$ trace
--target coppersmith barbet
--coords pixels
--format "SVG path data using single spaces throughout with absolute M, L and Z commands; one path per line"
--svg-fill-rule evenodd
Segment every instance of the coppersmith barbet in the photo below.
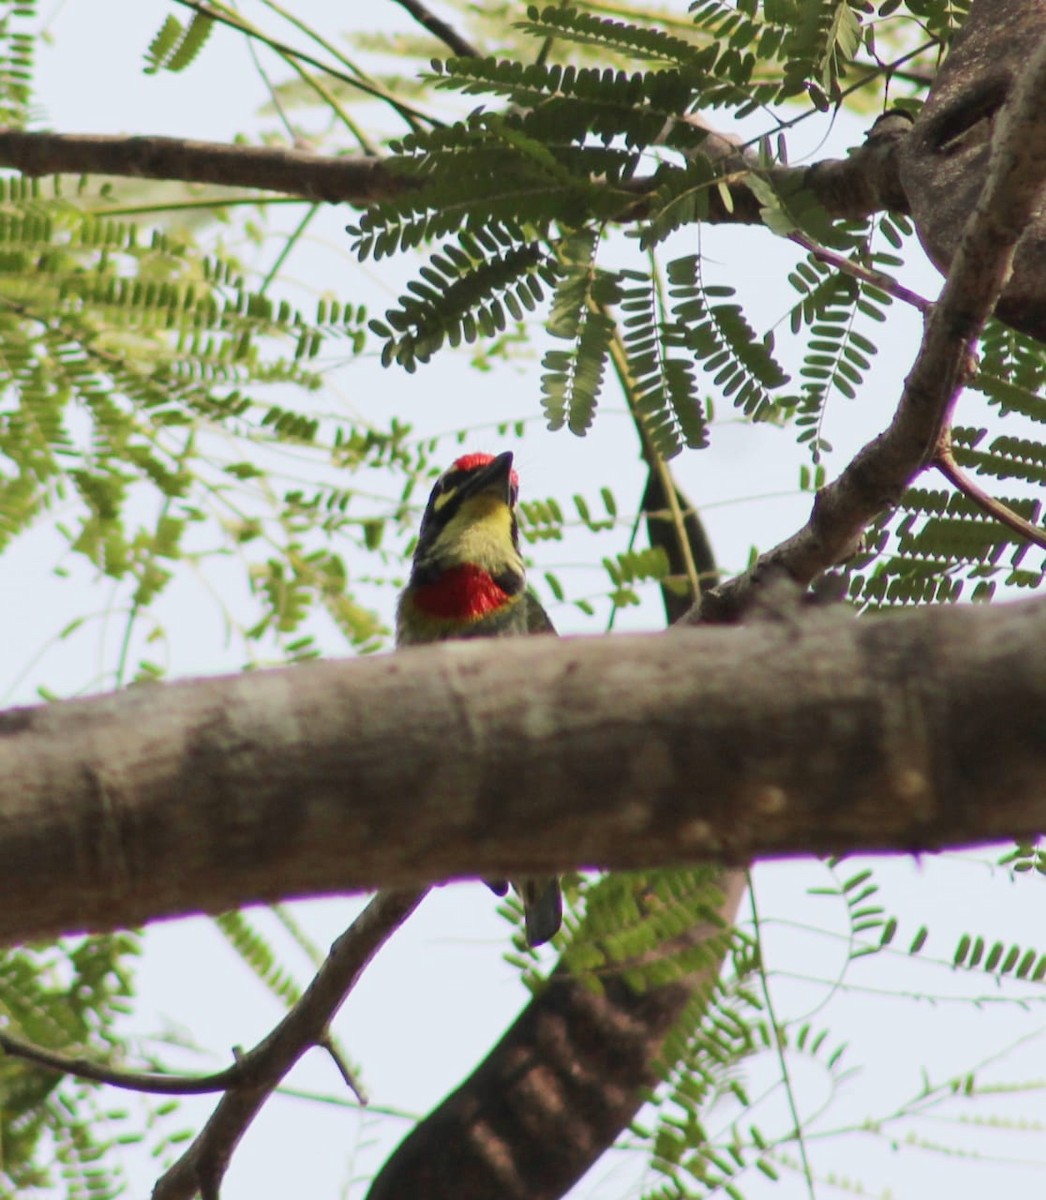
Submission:
M 518 636 L 556 632 L 538 600 L 527 589 L 515 510 L 519 486 L 511 451 L 495 456 L 477 452 L 459 457 L 435 483 L 422 519 L 409 580 L 399 599 L 396 622 L 396 645 L 403 646 L 460 638 Z M 559 929 L 563 913 L 559 879 L 547 877 L 513 881 L 524 903 L 526 938 L 531 947 L 547 942 Z M 498 894 L 505 894 L 505 883 L 488 884 Z

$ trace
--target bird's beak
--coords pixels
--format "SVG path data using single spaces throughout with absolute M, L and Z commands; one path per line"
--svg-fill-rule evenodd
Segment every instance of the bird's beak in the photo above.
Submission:
M 485 467 L 480 470 L 462 487 L 462 498 L 488 492 L 497 494 L 507 505 L 511 506 L 513 454 L 510 450 L 497 456 Z

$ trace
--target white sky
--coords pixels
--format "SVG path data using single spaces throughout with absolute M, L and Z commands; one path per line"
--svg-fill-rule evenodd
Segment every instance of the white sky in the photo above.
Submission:
M 801 1017 L 831 1027 L 830 1042 L 849 1041 L 848 1062 L 859 1067 L 819 1128 L 861 1123 L 918 1094 L 924 1069 L 934 1082 L 1028 1038 L 984 1077 L 992 1081 L 1046 1079 L 1041 986 L 1020 989 L 1033 1000 L 1027 1012 L 989 1002 L 1000 992 L 989 978 L 918 965 L 900 955 L 870 959 L 846 981 L 882 994 L 834 988 L 843 949 L 839 902 L 806 891 L 830 884 L 824 865 L 805 862 L 759 867 L 755 880 L 771 967 L 803 978 L 773 977 L 778 1019 Z M 421 1114 L 459 1081 L 501 1033 L 526 997 L 502 958 L 508 933 L 481 885 L 456 885 L 432 894 L 363 979 L 337 1021 L 337 1032 L 357 1062 L 375 1103 Z M 59 131 L 155 133 L 223 141 L 253 127 L 264 96 L 237 36 L 218 30 L 202 59 L 185 75 L 144 77 L 141 56 L 168 11 L 186 12 L 156 0 L 58 4 L 47 19 L 55 41 L 40 53 L 37 90 L 45 124 Z M 898 1126 L 896 1146 L 866 1134 L 810 1144 L 817 1169 L 905 1200 L 937 1195 L 981 1198 L 987 1186 L 1042 1190 L 1044 1159 L 1038 1137 L 959 1127 L 959 1117 L 982 1121 L 998 1114 L 1046 1122 L 1046 1094 L 1035 1090 L 1020 1098 L 950 1105 L 950 1124 L 933 1117 L 913 1127 L 924 1140 L 1006 1159 L 1005 1166 L 903 1146 L 912 1125 Z M 223 1066 L 233 1045 L 251 1046 L 278 1019 L 279 1009 L 204 918 L 155 925 L 140 973 L 140 1002 L 130 1027 L 144 1034 L 175 1023 L 213 1053 L 209 1061 L 171 1056 L 171 1064 L 206 1070 Z M 314 1200 L 364 1196 L 365 1182 L 408 1126 L 332 1105 L 279 1098 L 266 1107 L 235 1155 L 222 1200 L 309 1195 Z M 810 504 L 796 489 L 801 455 L 788 434 L 725 423 L 714 430 L 712 449 L 679 460 L 678 475 L 706 519 L 721 563 L 728 571 L 743 567 L 751 544 L 764 549 L 799 526 Z M 372 354 L 340 371 L 324 401 L 380 419 L 390 411 L 431 432 L 537 412 L 537 358 L 484 375 L 469 370 L 465 356 L 445 356 L 413 377 L 382 369 Z M 917 864 L 882 860 L 876 865 L 886 908 L 906 915 L 896 945 L 904 947 L 922 922 L 932 929 L 926 957 L 947 960 L 960 932 L 1006 933 L 1023 946 L 1042 945 L 1029 880 L 1010 887 L 971 855 Z M 112 658 L 113 629 L 103 650 L 93 635 L 55 646 L 35 665 L 31 657 L 73 614 L 111 602 L 105 583 L 86 601 L 83 588 L 52 579 L 57 540 L 43 533 L 20 542 L 4 565 L 22 587 L 10 598 L 9 621 L 17 632 L 0 663 L 7 702 L 32 702 L 37 683 L 73 690 L 90 685 Z M 638 496 L 642 476 L 626 419 L 607 412 L 583 442 L 533 426 L 516 453 L 526 495 L 586 493 L 611 480 L 619 499 Z M 324 212 L 288 269 L 300 297 L 328 288 L 379 313 L 394 296 L 406 264 L 355 266 L 343 228 L 352 213 Z M 795 301 L 783 278 L 794 249 L 758 230 L 706 230 L 701 244 L 720 281 L 732 281 L 759 321 L 773 322 Z M 896 314 L 873 377 L 858 402 L 833 401 L 825 432 L 838 448 L 829 472 L 886 423 L 917 345 L 918 325 L 910 314 Z M 171 675 L 238 669 L 240 647 L 227 645 L 212 602 L 181 590 L 163 607 Z M 637 1195 L 634 1161 L 626 1155 L 598 1164 L 572 1195 L 610 1200 Z M 298 916 L 321 945 L 340 933 L 361 902 L 349 899 L 299 905 Z M 861 126 L 846 121 L 819 147 L 821 133 L 796 133 L 790 159 L 841 152 L 861 138 Z M 288 1081 L 291 1086 L 344 1097 L 344 1087 L 323 1055 L 314 1051 Z M 344 17 L 410 29 L 405 13 L 391 5 L 335 6 Z M 539 569 L 592 554 L 591 543 L 533 546 Z M 751 1173 L 740 1182 L 747 1196 L 804 1194 L 798 1175 L 776 1186 Z M 778 1091 L 745 1117 L 769 1133 L 786 1125 Z M 819 1106 L 826 1078 L 796 1062 L 796 1083 L 804 1105 Z M 339 20 L 321 0 L 299 0 L 294 10 L 336 36 Z M 931 270 L 918 261 L 904 273 L 904 283 L 931 296 L 940 284 Z M 624 614 L 620 627 L 658 628 L 661 612 L 653 602 Z M 157 1167 L 140 1156 L 132 1159 L 133 1195 L 148 1195 Z M 214 1105 L 208 1099 L 184 1101 L 176 1126 L 196 1128 Z M 599 632 L 568 607 L 553 611 L 561 630 Z M 755 1063 L 747 1080 L 751 1096 L 773 1077 L 773 1063 Z M 952 992 L 990 998 L 980 1010 L 943 999 Z M 303 43 L 252 6 L 243 10 L 297 45 Z M 932 993 L 938 1001 L 902 1002 L 899 993 Z M 332 637 L 328 651 L 343 655 L 345 647 Z M 607 409 L 622 407 L 608 391 Z

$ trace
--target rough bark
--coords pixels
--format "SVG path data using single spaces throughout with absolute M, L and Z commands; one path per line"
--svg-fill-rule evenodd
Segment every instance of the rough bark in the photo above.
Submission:
M 973 5 L 910 136 L 900 148 L 901 177 L 920 239 L 932 261 L 946 274 L 957 251 L 966 222 L 980 199 L 998 129 L 997 117 L 1039 46 L 1046 42 L 1046 7 L 1041 0 L 978 0 Z M 1017 249 L 1013 273 L 997 309 L 1000 318 L 1034 337 L 1046 340 L 1046 210 L 1042 209 L 1026 227 Z M 1046 93 L 1039 89 L 1040 120 L 1028 127 L 1013 154 L 1046 158 Z
M 741 629 L 679 629 L 656 635 L 433 646 L 364 661 L 325 663 L 246 676 L 133 688 L 116 695 L 9 712 L 0 723 L 0 936 L 7 940 L 141 923 L 151 917 L 227 909 L 247 902 L 382 887 L 406 887 L 459 876 L 504 877 L 550 873 L 575 867 L 640 868 L 711 859 L 730 864 L 776 855 L 931 848 L 1036 834 L 1046 826 L 1046 604 L 1036 602 L 987 610 L 919 611 L 855 622 L 834 611 L 790 611 Z
M 706 973 L 637 991 L 618 973 L 604 976 L 600 992 L 558 967 L 544 992 L 533 1000 L 477 1070 L 406 1137 L 383 1167 L 368 1194 L 368 1200 L 397 1200 L 406 1196 L 438 1200 L 554 1200 L 565 1193 L 603 1153 L 630 1122 L 658 1077 L 655 1065 L 667 1034 L 673 1029 L 698 988 L 712 985 L 720 966 L 718 958 Z M 733 922 L 745 886 L 743 873 L 725 872 L 722 918 Z M 690 940 L 700 941 L 714 929 L 690 930 Z

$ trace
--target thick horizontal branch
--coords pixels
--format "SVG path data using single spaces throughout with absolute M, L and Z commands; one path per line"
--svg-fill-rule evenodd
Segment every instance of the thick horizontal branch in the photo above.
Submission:
M 250 902 L 382 887 L 410 887 L 453 877 L 511 878 L 583 866 L 636 869 L 705 859 L 734 864 L 760 856 L 931 848 L 1032 835 L 1046 828 L 1046 603 L 1004 607 L 919 611 L 857 621 L 844 610 L 791 610 L 740 628 L 687 628 L 647 636 L 448 644 L 358 661 L 319 664 L 238 677 L 139 687 L 100 698 L 11 711 L 0 720 L 0 939 L 130 925 L 164 915 L 223 910 Z
M 282 148 L 232 145 L 166 137 L 75 134 L 0 130 L 0 167 L 13 168 L 28 176 L 87 174 L 170 180 L 273 192 L 305 199 L 363 207 L 393 197 L 414 184 L 379 159 L 363 156 L 329 156 Z M 776 167 L 769 173 L 775 188 L 784 195 L 807 184 L 830 215 L 853 220 L 885 208 L 908 211 L 896 168 L 896 148 L 909 123 L 886 119 L 876 123 L 866 145 L 844 160 L 829 160 L 807 168 Z M 734 142 L 710 131 L 703 148 L 723 169 L 732 164 L 741 181 L 730 186 L 731 202 L 728 206 L 714 192 L 709 219 L 717 222 L 762 223 L 760 205 L 742 179 L 756 164 L 741 153 Z M 639 219 L 643 207 L 629 199 L 621 219 Z M 634 180 L 630 190 L 640 195 L 653 184 L 648 180 Z

